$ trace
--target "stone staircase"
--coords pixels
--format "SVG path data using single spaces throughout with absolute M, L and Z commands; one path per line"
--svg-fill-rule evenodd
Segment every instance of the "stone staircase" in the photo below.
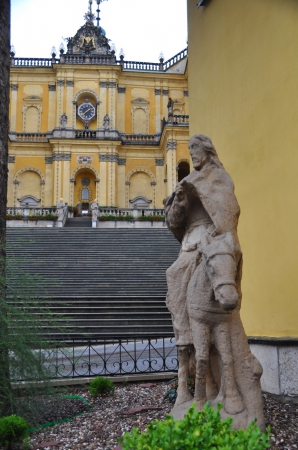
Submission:
M 65 227 L 69 228 L 70 226 L 71 228 L 76 227 L 85 228 L 85 227 L 89 228 L 92 227 L 92 218 L 90 217 L 78 217 L 74 218 L 67 218 L 65 225 Z
M 167 229 L 99 229 L 70 227 L 58 229 L 54 228 L 28 229 L 11 228 L 7 230 L 7 253 L 10 264 L 14 266 L 13 274 L 8 278 L 8 294 L 12 297 L 13 293 L 22 292 L 22 272 L 32 277 L 32 296 L 38 296 L 44 307 L 54 314 L 55 321 L 59 323 L 59 329 L 44 327 L 44 334 L 52 338 L 87 336 L 110 337 L 147 336 L 173 336 L 171 317 L 165 305 L 166 287 L 165 271 L 177 257 L 179 250 L 179 244 Z M 33 303 L 31 307 L 33 312 L 38 312 Z

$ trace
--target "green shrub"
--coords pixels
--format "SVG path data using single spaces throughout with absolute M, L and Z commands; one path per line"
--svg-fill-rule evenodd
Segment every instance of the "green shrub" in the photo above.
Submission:
M 138 219 L 138 220 L 143 221 L 165 221 L 165 216 L 149 215 L 143 215 L 145 216 L 140 216 Z
M 12 445 L 16 443 L 20 443 L 29 436 L 27 431 L 28 427 L 27 422 L 21 417 L 16 415 L 12 415 L 0 418 L 0 446 L 1 446 L 7 449 L 10 449 Z
M 106 378 L 100 377 L 96 378 L 90 382 L 89 388 L 90 396 L 95 397 L 102 394 L 113 394 L 115 389 L 114 385 L 112 381 Z
M 139 433 L 138 428 L 133 429 L 131 434 L 125 433 L 124 437 L 119 439 L 120 444 L 124 450 L 189 450 L 197 449 L 204 450 L 261 450 L 270 447 L 269 434 L 261 433 L 254 420 L 246 430 L 231 430 L 232 418 L 220 421 L 220 413 L 221 405 L 215 410 L 207 403 L 203 411 L 195 412 L 195 405 L 192 406 L 183 420 L 174 420 L 172 416 L 167 415 L 165 421 L 161 421 L 155 420 L 147 426 L 147 432 Z

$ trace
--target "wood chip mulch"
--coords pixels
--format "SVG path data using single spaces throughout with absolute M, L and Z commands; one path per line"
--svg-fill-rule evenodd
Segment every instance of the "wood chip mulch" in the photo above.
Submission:
M 168 400 L 163 399 L 169 387 L 164 381 L 153 385 L 136 384 L 116 385 L 114 396 L 105 396 L 92 399 L 87 388 L 72 388 L 68 393 L 82 396 L 93 405 L 93 410 L 78 416 L 69 422 L 58 424 L 48 428 L 40 429 L 31 433 L 31 448 L 35 450 L 41 449 L 50 450 L 114 450 L 118 443 L 117 439 L 125 432 L 137 427 L 141 430 L 145 430 L 148 424 L 154 419 L 163 420 L 165 414 L 170 412 L 172 406 Z M 264 394 L 265 415 L 267 424 L 271 425 L 272 436 L 271 440 L 272 444 L 270 450 L 287 450 L 298 449 L 298 404 L 290 403 L 284 403 L 272 395 Z M 59 402 L 55 396 L 47 402 L 54 403 L 48 407 L 50 414 L 49 421 L 55 420 L 55 414 L 58 419 L 72 416 L 74 410 L 78 411 L 78 406 L 71 400 L 60 402 L 64 412 L 59 411 Z M 86 408 L 86 405 L 82 402 L 80 409 Z

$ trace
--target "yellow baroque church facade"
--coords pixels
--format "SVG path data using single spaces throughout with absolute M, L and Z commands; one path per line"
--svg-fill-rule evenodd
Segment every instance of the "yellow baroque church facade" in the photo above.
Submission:
M 118 61 L 97 19 L 96 26 L 90 3 L 90 10 L 85 16 L 86 22 L 68 42 L 66 52 L 61 46 L 59 59 L 53 50 L 52 59 L 18 58 L 11 52 L 11 72 L 8 207 L 24 206 L 45 207 L 56 205 L 61 198 L 70 205 L 97 200 L 100 206 L 127 208 L 135 207 L 162 208 L 164 198 L 172 193 L 178 180 L 189 173 L 188 132 L 187 48 L 166 62 L 161 57 L 158 63 L 126 62 L 123 53 Z

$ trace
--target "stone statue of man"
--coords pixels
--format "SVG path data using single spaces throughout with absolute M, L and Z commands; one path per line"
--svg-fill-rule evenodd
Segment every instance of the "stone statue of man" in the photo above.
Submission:
M 212 404 L 223 403 L 222 417 L 233 416 L 235 428 L 246 427 L 255 417 L 259 426 L 264 430 L 263 406 L 259 379 L 262 373 L 262 367 L 250 351 L 240 317 L 241 291 L 242 254 L 237 234 L 237 227 L 240 210 L 234 191 L 234 185 L 229 175 L 225 170 L 209 137 L 199 134 L 192 137 L 188 143 L 194 169 L 190 174 L 177 184 L 175 191 L 165 200 L 166 222 L 168 227 L 181 243 L 181 250 L 177 259 L 167 271 L 168 292 L 167 297 L 167 305 L 171 313 L 178 351 L 179 367 L 178 377 L 179 381 L 175 406 L 172 412 L 175 418 L 182 418 L 193 401 L 188 389 L 187 382 L 191 365 L 195 378 L 195 398 L 198 409 L 202 409 L 207 399 Z
M 103 125 L 105 130 L 109 130 L 110 126 L 110 119 L 107 113 L 104 117 L 103 121 Z
M 63 198 L 60 198 L 59 203 L 57 204 L 58 220 L 63 220 L 64 211 L 64 207 Z
M 96 198 L 91 205 L 92 218 L 92 222 L 96 222 L 98 217 L 98 203 Z
M 61 116 L 60 123 L 62 128 L 66 128 L 67 123 L 68 119 L 66 114 L 64 112 Z

